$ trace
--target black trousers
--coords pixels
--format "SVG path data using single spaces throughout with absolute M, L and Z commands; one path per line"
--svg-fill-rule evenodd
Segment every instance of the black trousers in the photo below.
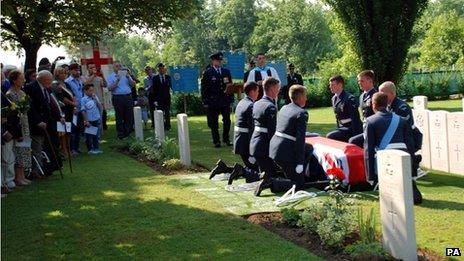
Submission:
M 240 155 L 245 166 L 244 173 L 243 173 L 247 183 L 255 182 L 260 180 L 259 169 L 259 167 L 255 164 L 254 164 L 249 161 L 249 156 L 251 155 L 246 154 L 242 154 Z
M 327 138 L 340 141 L 346 142 L 350 141 L 348 140 L 353 136 L 351 130 L 347 128 L 338 128 L 338 129 L 328 133 L 326 136 Z
M 117 134 L 118 138 L 123 138 L 129 136 L 133 129 L 134 125 L 133 106 L 134 104 L 131 93 L 126 95 L 113 95 L 112 100 L 115 111 L 116 125 Z
M 107 111 L 104 109 L 102 113 L 102 124 L 103 130 L 107 130 Z
M 170 118 L 170 104 L 166 105 L 160 105 L 158 108 L 158 109 L 163 111 L 164 115 L 164 126 L 165 130 L 167 130 L 171 129 Z
M 364 144 L 364 137 L 362 133 L 357 135 L 356 135 L 350 138 L 348 142 L 352 144 L 354 144 L 360 147 L 361 148 L 363 148 Z
M 277 168 L 278 168 L 274 161 L 274 160 L 269 157 L 255 157 L 258 165 L 261 172 L 264 172 L 264 175 L 263 179 L 266 180 L 267 180 L 278 177 L 277 176 Z
M 223 127 L 223 141 L 226 142 L 230 142 L 229 135 L 231 123 L 230 116 L 230 108 L 228 105 L 227 107 L 217 108 L 208 108 L 207 114 L 207 118 L 208 126 L 211 130 L 212 137 L 214 145 L 215 144 L 220 143 L 219 130 L 219 125 L 218 121 L 219 115 L 220 113 L 222 117 Z

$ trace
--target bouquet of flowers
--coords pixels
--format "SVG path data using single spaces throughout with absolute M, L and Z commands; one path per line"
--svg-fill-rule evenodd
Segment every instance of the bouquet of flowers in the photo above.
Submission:
M 27 96 L 22 97 L 19 101 L 15 102 L 11 102 L 10 106 L 8 107 L 8 111 L 11 113 L 19 113 L 17 114 L 27 113 L 30 107 L 30 100 L 29 96 L 25 95 Z

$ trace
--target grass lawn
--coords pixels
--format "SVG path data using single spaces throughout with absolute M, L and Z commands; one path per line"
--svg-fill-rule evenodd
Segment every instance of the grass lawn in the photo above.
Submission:
M 63 181 L 56 175 L 24 188 L 19 188 L 2 201 L 1 226 L 2 256 L 5 260 L 94 259 L 180 259 L 288 260 L 317 258 L 306 250 L 284 240 L 260 227 L 250 224 L 241 218 L 230 214 L 218 204 L 196 192 L 192 187 L 179 185 L 170 178 L 155 172 L 145 165 L 110 149 L 109 145 L 115 142 L 115 133 L 112 127 L 105 135 L 104 154 L 95 156 L 81 155 L 73 161 L 75 171 L 71 175 L 66 164 Z M 444 253 L 445 247 L 464 247 L 464 177 L 436 172 L 418 182 L 425 199 L 422 205 L 415 207 L 418 247 L 428 248 L 440 254 Z M 190 117 L 189 121 L 192 159 L 210 169 L 220 157 L 230 163 L 240 160 L 231 153 L 231 147 L 213 148 L 205 117 Z M 330 108 L 310 109 L 309 130 L 324 134 L 335 126 L 333 113 Z M 447 107 L 460 111 L 461 101 L 429 102 L 430 109 Z M 367 208 L 374 207 L 378 214 L 378 201 L 361 200 L 360 205 Z M 176 137 L 176 127 L 173 123 L 173 129 L 167 134 L 171 137 Z M 145 135 L 152 135 L 149 130 Z

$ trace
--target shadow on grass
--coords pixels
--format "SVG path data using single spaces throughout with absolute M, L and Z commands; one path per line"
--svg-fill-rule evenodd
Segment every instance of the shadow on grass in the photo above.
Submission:
M 437 200 L 429 199 L 425 198 L 420 206 L 426 208 L 434 209 L 447 210 L 452 210 L 463 211 L 464 209 L 464 203 L 450 201 L 444 200 Z
M 464 176 L 454 175 L 447 173 L 434 171 L 434 173 L 430 173 L 425 177 L 418 180 L 418 184 L 422 187 L 432 187 L 432 188 L 444 186 L 445 187 L 451 187 L 464 188 Z

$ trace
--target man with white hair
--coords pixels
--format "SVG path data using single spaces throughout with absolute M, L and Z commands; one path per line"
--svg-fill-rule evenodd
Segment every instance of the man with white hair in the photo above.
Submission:
M 30 108 L 28 112 L 28 117 L 30 130 L 32 155 L 37 159 L 37 162 L 33 160 L 32 175 L 36 178 L 41 178 L 38 163 L 42 168 L 42 149 L 45 141 L 47 124 L 50 121 L 51 113 L 50 103 L 51 97 L 46 88 L 50 88 L 53 81 L 53 77 L 52 73 L 46 70 L 42 70 L 37 75 L 37 80 L 27 85 L 24 90 L 30 98 Z

